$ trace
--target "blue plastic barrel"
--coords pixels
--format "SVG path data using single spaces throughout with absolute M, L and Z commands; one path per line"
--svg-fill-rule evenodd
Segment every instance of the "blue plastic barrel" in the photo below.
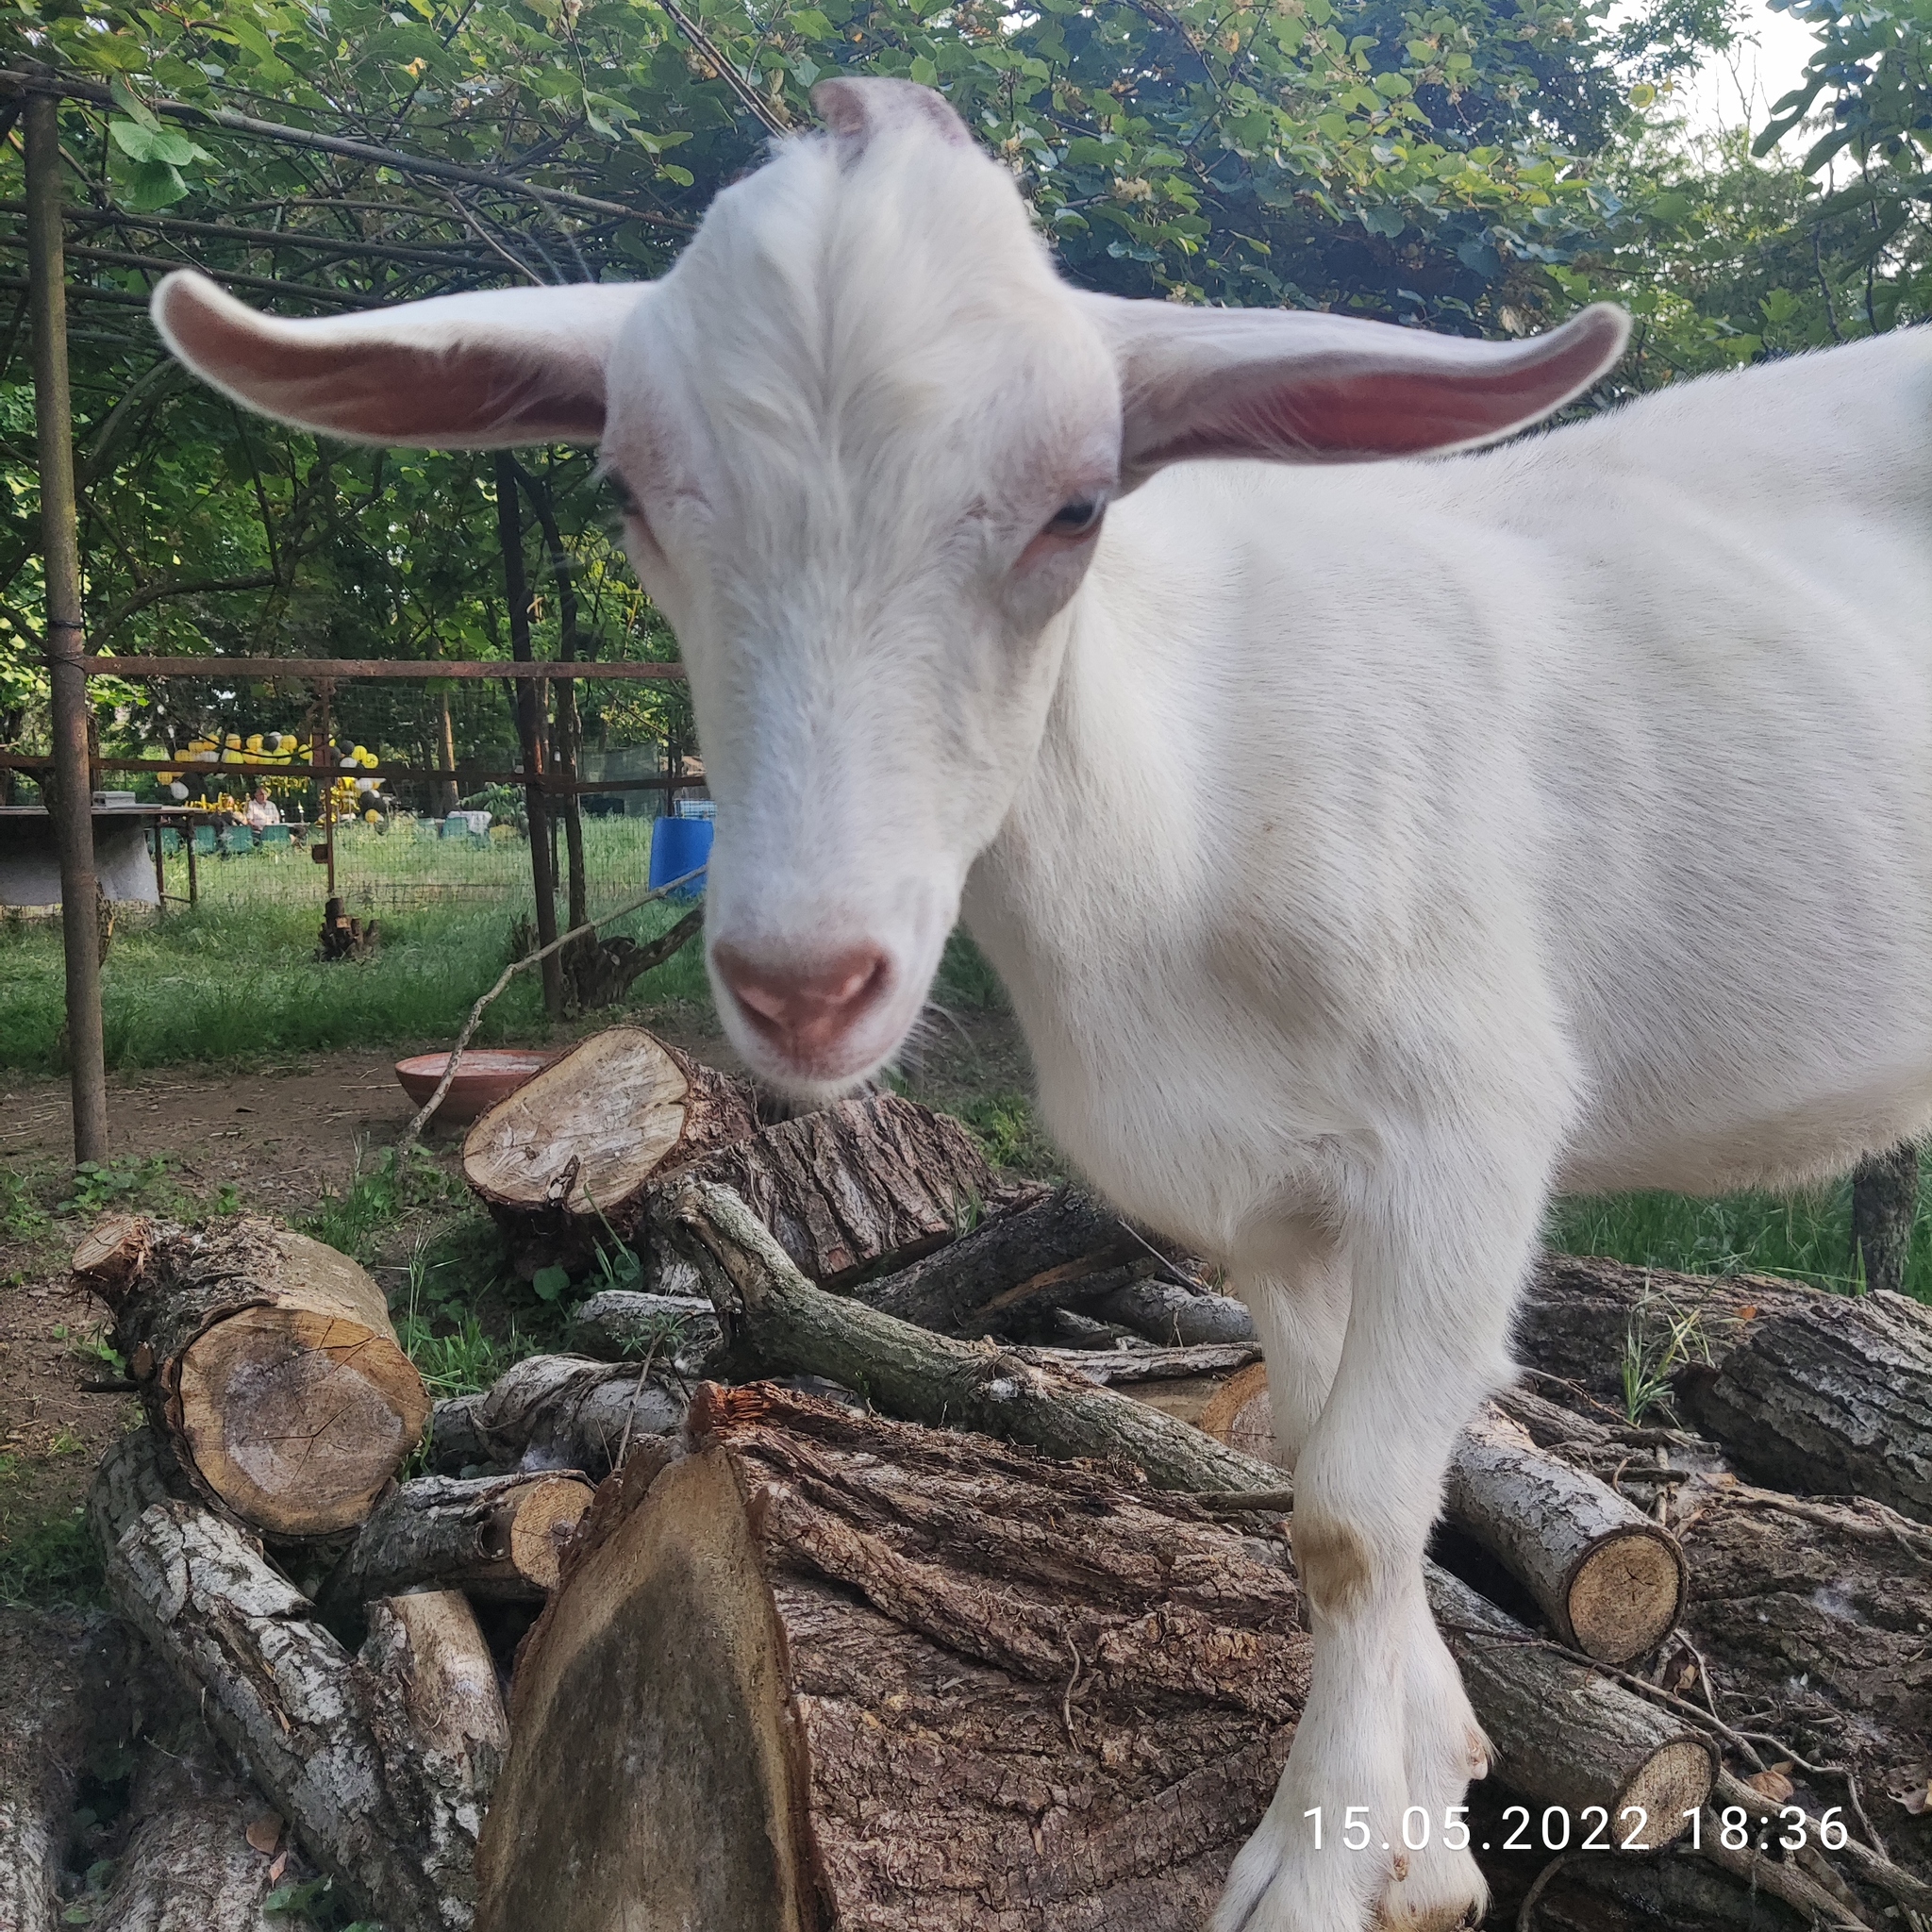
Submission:
M 714 824 L 710 820 L 662 816 L 655 822 L 647 884 L 654 889 L 706 866 L 713 841 Z M 682 898 L 696 896 L 704 885 L 701 877 L 671 896 Z

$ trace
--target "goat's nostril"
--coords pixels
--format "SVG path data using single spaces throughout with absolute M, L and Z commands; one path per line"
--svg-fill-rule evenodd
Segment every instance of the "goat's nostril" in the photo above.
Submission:
M 886 989 L 891 974 L 889 958 L 878 946 L 855 946 L 831 958 L 795 965 L 753 958 L 722 942 L 713 952 L 723 978 L 739 1003 L 764 1028 L 801 1043 L 826 1044 L 852 1025 Z

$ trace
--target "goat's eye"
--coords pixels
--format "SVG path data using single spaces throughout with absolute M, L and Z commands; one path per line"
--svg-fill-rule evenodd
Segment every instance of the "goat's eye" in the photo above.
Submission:
M 1076 499 L 1062 506 L 1049 521 L 1045 527 L 1045 534 L 1060 538 L 1080 538 L 1090 534 L 1099 525 L 1107 507 L 1105 498 L 1097 497 Z

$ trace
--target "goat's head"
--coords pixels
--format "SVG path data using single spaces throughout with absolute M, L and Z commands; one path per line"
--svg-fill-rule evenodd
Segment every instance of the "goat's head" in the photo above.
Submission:
M 784 142 L 770 165 L 721 194 L 674 270 L 659 282 L 473 293 L 329 321 L 288 322 L 258 317 L 192 274 L 161 284 L 154 312 L 170 347 L 206 378 L 251 408 L 358 441 L 448 447 L 595 440 L 624 500 L 628 550 L 688 663 L 718 828 L 708 880 L 708 954 L 726 1025 L 758 1071 L 809 1098 L 869 1074 L 897 1049 L 920 1010 L 972 863 L 1001 825 L 1043 732 L 1074 598 L 1098 545 L 1107 504 L 1168 462 L 1205 456 L 1337 460 L 1472 446 L 1532 422 L 1595 381 L 1622 351 L 1624 318 L 1601 308 L 1532 342 L 1493 345 L 1310 313 L 1203 309 L 1082 295 L 1057 278 L 1008 173 L 984 156 L 940 96 L 903 82 L 833 80 L 815 93 L 828 133 Z

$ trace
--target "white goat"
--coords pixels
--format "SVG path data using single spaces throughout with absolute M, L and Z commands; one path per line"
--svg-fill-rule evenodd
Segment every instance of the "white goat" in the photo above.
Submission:
M 867 1076 L 901 1046 L 960 912 L 1016 1001 L 1056 1140 L 1121 1207 L 1228 1265 L 1265 1336 L 1283 1457 L 1296 1467 L 1295 1552 L 1314 1614 L 1315 1684 L 1274 1806 L 1236 1863 L 1216 1926 L 1268 1932 L 1453 1926 L 1479 1910 L 1484 1885 L 1449 1823 L 1486 1748 L 1422 1597 L 1420 1560 L 1453 1439 L 1507 1367 L 1511 1307 L 1552 1189 L 1717 1188 L 1826 1174 L 1932 1119 L 1932 338 L 1918 332 L 1683 386 L 1592 423 L 1456 461 L 1345 462 L 1468 447 L 1533 423 L 1613 365 L 1626 330 L 1602 308 L 1526 344 L 1480 344 L 1313 314 L 1207 310 L 1081 295 L 1057 279 L 1014 186 L 936 96 L 902 83 L 835 81 L 816 96 L 829 125 L 724 193 L 660 283 L 457 296 L 338 321 L 268 321 L 186 274 L 161 285 L 156 318 L 175 353 L 227 393 L 275 416 L 359 440 L 444 446 L 595 439 L 628 495 L 628 547 L 688 660 L 718 821 L 707 933 L 720 1011 L 759 1074 L 814 1098 Z M 1431 1818 L 1428 1850 L 1395 1854 L 1408 1805 Z M 1373 1822 L 1365 1850 L 1341 1842 L 1349 1806 Z

